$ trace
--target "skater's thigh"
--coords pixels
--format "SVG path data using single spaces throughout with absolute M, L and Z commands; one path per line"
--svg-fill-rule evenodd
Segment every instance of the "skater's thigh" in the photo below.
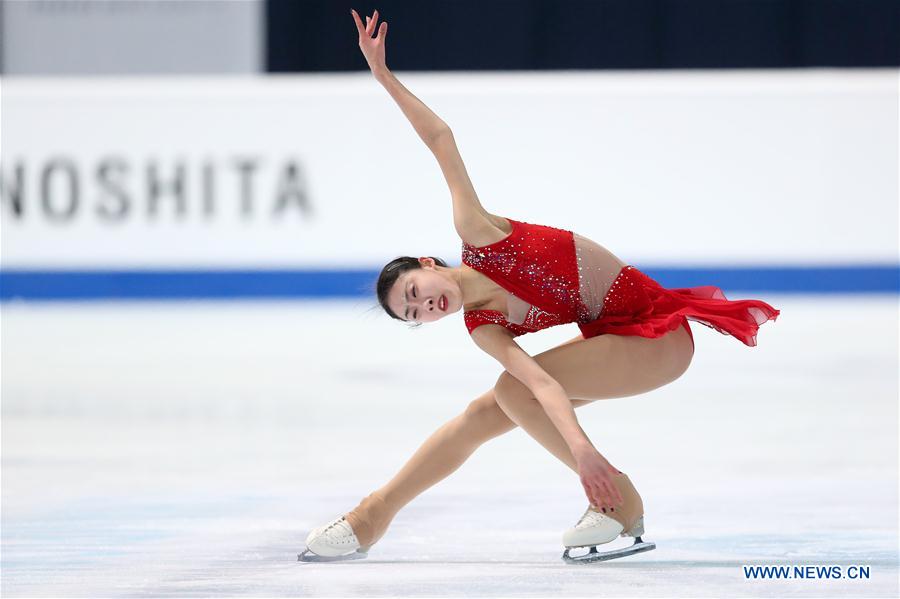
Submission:
M 570 401 L 576 408 L 596 401 L 596 398 L 591 399 L 587 398 L 574 399 L 574 398 Z M 570 345 L 577 342 L 583 341 L 584 339 L 583 335 L 579 331 L 579 334 L 571 339 L 555 347 L 559 348 Z
M 592 400 L 632 396 L 652 390 L 675 380 L 688 368 L 693 354 L 693 343 L 683 326 L 658 338 L 648 338 L 637 336 L 602 335 L 586 339 L 575 339 L 534 356 L 535 361 L 564 388 L 575 406 L 575 400 Z M 531 392 L 508 372 L 504 372 L 495 386 L 507 400 L 512 396 L 531 397 Z

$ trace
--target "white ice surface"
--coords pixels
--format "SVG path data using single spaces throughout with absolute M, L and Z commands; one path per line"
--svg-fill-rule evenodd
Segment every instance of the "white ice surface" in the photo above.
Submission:
M 375 596 L 896 597 L 898 593 L 898 308 L 896 296 L 797 297 L 769 295 L 764 298 L 783 313 L 762 327 L 755 349 L 694 323 L 697 351 L 688 373 L 669 385 L 638 397 L 601 401 L 577 409 L 578 418 L 599 450 L 633 479 L 645 502 L 646 540 L 658 543 L 655 551 L 591 566 L 568 566 L 561 561 L 561 533 L 581 516 L 587 502 L 577 477 L 519 429 L 484 444 L 457 472 L 410 503 L 365 560 L 334 564 L 297 563 L 308 530 L 344 513 L 391 477 L 426 437 L 493 384 L 501 368 L 470 341 L 458 314 L 413 332 L 370 307 L 373 301 L 309 302 L 71 304 L 6 304 L 2 306 L 2 596 Z M 869 580 L 745 580 L 741 564 L 870 565 Z M 573 324 L 518 338 L 527 351 L 536 353 L 578 334 Z

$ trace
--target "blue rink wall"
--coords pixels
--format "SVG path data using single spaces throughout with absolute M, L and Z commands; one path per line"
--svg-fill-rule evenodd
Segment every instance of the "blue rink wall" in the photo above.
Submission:
M 10 270 L 0 273 L 0 300 L 24 300 L 191 299 L 291 298 L 338 298 L 374 296 L 374 287 L 379 271 L 366 269 L 328 270 L 286 270 L 150 270 L 64 271 Z M 827 294 L 832 293 L 900 293 L 900 265 L 863 265 L 859 266 L 803 266 L 674 268 L 670 267 L 638 267 L 665 287 L 671 288 L 714 285 L 726 292 Z

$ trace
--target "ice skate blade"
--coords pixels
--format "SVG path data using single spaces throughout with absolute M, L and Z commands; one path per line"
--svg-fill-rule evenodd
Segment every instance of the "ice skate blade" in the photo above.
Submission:
M 363 559 L 367 557 L 368 553 L 358 550 L 349 554 L 341 556 L 319 556 L 308 549 L 298 555 L 298 561 L 309 562 L 330 562 L 345 561 Z
M 634 544 L 625 548 L 603 552 L 597 551 L 597 546 L 591 546 L 589 553 L 574 557 L 569 555 L 569 551 L 576 547 L 566 548 L 562 557 L 565 562 L 571 564 L 580 564 L 591 563 L 610 560 L 628 556 L 638 553 L 655 549 L 656 545 L 652 542 L 643 542 L 640 537 L 636 537 Z

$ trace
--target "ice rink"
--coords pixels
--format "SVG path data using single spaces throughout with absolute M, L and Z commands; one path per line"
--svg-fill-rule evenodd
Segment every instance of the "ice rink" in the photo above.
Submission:
M 308 530 L 343 514 L 392 476 L 425 438 L 493 384 L 501 368 L 470 341 L 459 314 L 412 332 L 373 307 L 374 298 L 340 301 L 171 303 L 3 304 L 2 309 L 2 595 L 7 596 L 367 596 L 897 597 L 898 593 L 898 305 L 896 295 L 817 296 L 728 293 L 729 299 L 759 298 L 782 310 L 778 320 L 762 326 L 755 349 L 694 322 L 696 353 L 689 372 L 671 384 L 641 396 L 594 402 L 576 413 L 598 450 L 630 476 L 644 498 L 647 540 L 657 543 L 657 550 L 602 564 L 574 567 L 561 562 L 561 534 L 583 514 L 587 501 L 577 477 L 519 429 L 485 444 L 457 472 L 409 504 L 365 560 L 334 564 L 297 563 Z M 741 565 L 869 565 L 869 579 L 747 580 Z M 574 323 L 517 338 L 529 353 L 539 352 L 578 334 Z

